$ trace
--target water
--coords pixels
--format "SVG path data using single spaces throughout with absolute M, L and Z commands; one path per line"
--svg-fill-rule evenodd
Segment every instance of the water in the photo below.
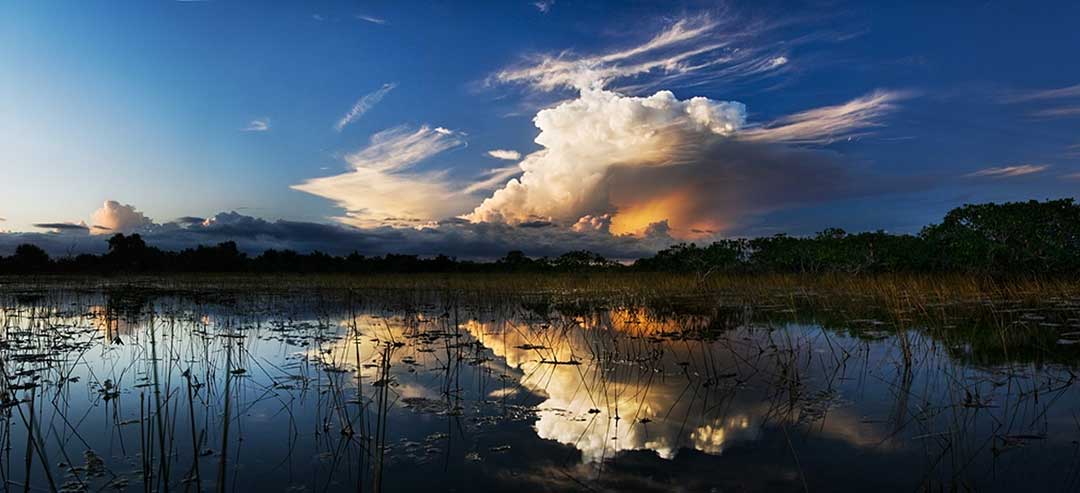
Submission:
M 881 308 L 861 300 L 792 301 L 790 296 L 748 304 L 696 299 L 686 303 L 655 303 L 537 295 L 483 298 L 419 292 L 332 292 L 328 291 L 165 293 L 131 290 L 62 290 L 10 292 L 2 300 L 3 407 L 0 468 L 6 490 L 283 491 L 542 491 L 546 490 L 689 491 L 908 491 L 922 489 L 1076 491 L 1080 486 L 1080 393 L 1074 384 L 1080 335 L 1079 307 L 1071 300 L 1052 300 L 1042 304 L 962 303 L 903 310 Z

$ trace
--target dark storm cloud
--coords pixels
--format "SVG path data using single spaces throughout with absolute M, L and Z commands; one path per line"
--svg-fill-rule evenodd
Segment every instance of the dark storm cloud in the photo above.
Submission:
M 343 225 L 280 220 L 270 221 L 229 211 L 198 222 L 179 220 L 150 227 L 139 232 L 148 244 L 167 250 L 177 250 L 235 240 L 240 249 L 250 254 L 258 254 L 267 249 L 288 249 L 304 252 L 319 251 L 339 255 L 357 252 L 366 255 L 381 255 L 392 253 L 428 256 L 443 254 L 464 259 L 487 259 L 500 257 L 512 250 L 521 250 L 532 256 L 554 256 L 574 250 L 590 250 L 613 259 L 630 259 L 650 255 L 674 242 L 665 233 L 644 237 L 615 236 L 603 231 L 576 232 L 558 224 L 537 222 L 527 225 L 512 225 L 497 223 L 473 223 L 456 219 L 441 221 L 437 225 L 418 228 L 395 228 L 389 226 L 363 229 Z M 67 234 L 47 233 L 0 233 L 0 255 L 9 255 L 21 243 L 36 243 L 54 256 L 104 252 L 108 235 L 91 236 L 86 227 L 68 229 Z
M 554 225 L 554 223 L 547 221 L 528 221 L 530 222 L 525 222 L 518 224 L 518 227 L 523 228 L 546 228 Z
M 694 232 L 695 236 L 721 233 L 738 236 L 761 215 L 781 210 L 810 206 L 835 201 L 917 191 L 934 185 L 924 177 L 908 176 L 903 178 L 887 177 L 862 171 L 859 164 L 846 156 L 830 150 L 796 147 L 774 143 L 721 140 L 697 151 L 694 159 L 683 162 L 676 160 L 667 166 L 645 167 L 614 167 L 599 187 L 607 192 L 608 200 L 625 211 L 634 204 L 665 204 L 666 217 L 676 220 L 670 226 Z M 706 222 L 678 222 L 686 218 L 708 218 Z M 649 218 L 646 223 L 662 218 Z
M 62 231 L 85 231 L 89 229 L 87 226 L 81 224 L 63 223 L 37 223 L 32 225 L 37 228 L 48 229 Z

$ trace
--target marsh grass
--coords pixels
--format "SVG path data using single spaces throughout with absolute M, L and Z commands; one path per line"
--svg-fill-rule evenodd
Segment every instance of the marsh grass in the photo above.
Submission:
M 1080 300 L 1076 282 L 1030 280 L 1005 281 L 963 276 L 688 276 L 623 274 L 584 275 L 222 276 L 3 279 L 0 381 L 5 410 L 3 478 L 6 490 L 29 489 L 30 478 L 43 478 L 52 490 L 102 489 L 139 480 L 145 491 L 238 490 L 246 458 L 263 452 L 244 445 L 257 431 L 246 426 L 251 409 L 270 403 L 275 414 L 288 417 L 286 465 L 305 441 L 327 459 L 309 484 L 315 489 L 387 490 L 413 478 L 387 475 L 399 460 L 433 463 L 431 456 L 477 457 L 484 468 L 517 451 L 505 443 L 487 443 L 481 423 L 556 421 L 570 432 L 546 437 L 580 451 L 579 456 L 550 461 L 560 478 L 575 478 L 571 487 L 614 489 L 624 452 L 659 441 L 632 442 L 636 431 L 715 454 L 722 452 L 725 434 L 782 432 L 781 462 L 794 464 L 802 489 L 823 485 L 808 439 L 831 423 L 856 379 L 888 390 L 887 434 L 851 440 L 878 453 L 924 444 L 926 462 L 919 488 L 967 489 L 980 480 L 969 468 L 990 453 L 993 460 L 1048 437 L 1058 400 L 1072 395 L 1080 345 L 1060 344 L 1065 334 L 1080 331 Z M 66 484 L 54 480 L 58 452 L 66 465 L 74 464 L 69 450 L 92 446 L 81 436 L 74 388 L 88 391 L 91 410 L 109 415 L 107 433 L 140 460 L 138 475 L 128 475 L 115 463 L 67 468 Z M 395 440 L 395 414 L 406 411 L 446 420 L 445 432 L 427 437 L 420 445 Z M 570 389 L 572 397 L 563 407 L 539 408 L 535 401 L 491 397 L 491 389 L 546 396 Z M 732 411 L 740 397 L 754 391 L 754 424 Z M 431 398 L 405 394 L 421 373 L 432 375 Z M 301 349 L 298 353 L 268 357 L 259 344 Z M 138 425 L 138 448 L 124 446 L 125 427 Z M 87 374 L 82 384 L 69 379 L 76 368 Z M 566 464 L 589 463 L 585 476 Z M 23 471 L 12 470 L 12 457 L 22 458 Z M 1075 464 L 1065 485 L 1077 484 Z
M 751 302 L 781 293 L 794 297 L 857 297 L 880 302 L 905 304 L 918 310 L 935 304 L 955 302 L 1042 301 L 1058 298 L 1080 299 L 1080 279 L 1063 278 L 1049 279 L 1035 277 L 1002 279 L 989 276 L 956 274 L 891 274 L 869 275 L 837 274 L 715 274 L 704 278 L 695 274 L 611 272 L 572 274 L 559 273 L 483 274 L 380 274 L 376 275 L 324 274 L 270 274 L 248 275 L 222 274 L 177 274 L 165 276 L 123 275 L 112 277 L 90 276 L 0 276 L 0 287 L 29 296 L 39 295 L 50 290 L 131 290 L 145 293 L 182 293 L 209 298 L 224 292 L 283 292 L 321 290 L 327 292 L 357 290 L 425 292 L 431 291 L 488 296 L 544 294 L 577 295 L 598 298 L 625 297 L 636 300 L 714 297 Z

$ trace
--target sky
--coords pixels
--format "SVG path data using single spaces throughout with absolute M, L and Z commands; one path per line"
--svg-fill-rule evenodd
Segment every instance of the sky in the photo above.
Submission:
M 708 2 L 578 2 L 566 0 L 467 2 L 3 2 L 0 14 L 0 255 L 22 242 L 39 243 L 55 254 L 101 251 L 108 234 L 137 232 L 167 249 L 235 239 L 248 251 L 273 248 L 378 254 L 386 252 L 488 257 L 516 248 L 540 256 L 583 247 L 620 258 L 642 256 L 676 242 L 777 234 L 811 234 L 827 227 L 913 233 L 962 203 L 1075 197 L 1080 190 L 1080 65 L 1071 61 L 1080 46 L 1080 5 L 1073 2 Z

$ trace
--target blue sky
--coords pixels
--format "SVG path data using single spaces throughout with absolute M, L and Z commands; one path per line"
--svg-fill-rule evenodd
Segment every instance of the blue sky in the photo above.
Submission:
M 186 215 L 205 219 L 230 210 L 258 219 L 335 224 L 346 228 L 432 227 L 449 218 L 514 225 L 542 221 L 567 230 L 587 217 L 611 235 L 667 233 L 675 239 L 785 232 L 803 235 L 829 226 L 913 232 L 961 203 L 1076 196 L 1080 183 L 1080 66 L 1072 60 L 1080 44 L 1080 5 L 1066 2 L 955 2 L 951 4 L 735 2 L 556 2 L 529 2 L 4 2 L 0 10 L 0 231 L 43 231 L 34 224 L 107 222 L 116 231 L 159 227 Z M 616 130 L 649 132 L 649 124 L 697 126 L 669 136 L 675 144 L 657 150 L 656 163 L 595 162 L 615 151 L 606 149 L 612 134 L 582 136 L 585 129 L 625 116 L 617 110 L 660 92 L 672 91 L 671 115 L 653 115 Z M 743 114 L 724 114 L 738 130 L 730 134 L 690 113 L 691 97 L 708 98 L 708 111 L 720 111 L 729 100 L 746 105 Z M 544 59 L 586 68 L 590 86 L 550 81 L 566 71 L 543 71 Z M 373 142 L 391 140 L 396 156 L 416 151 L 421 158 L 387 167 Z M 577 101 L 583 113 L 552 111 L 552 126 L 541 130 L 534 121 L 539 110 Z M 486 153 L 496 149 L 517 151 L 536 172 L 524 179 L 514 160 L 497 160 Z M 668 33 L 687 34 L 676 42 L 623 57 L 602 57 L 646 46 Z M 144 214 L 127 223 L 101 204 L 110 199 Z M 531 184 L 483 206 L 510 178 Z M 356 104 L 390 84 L 346 125 L 335 128 Z M 836 114 L 838 108 L 874 94 L 885 95 L 855 112 Z M 523 157 L 563 147 L 557 156 Z M 653 62 L 656 66 L 631 73 L 631 65 Z M 717 138 L 754 141 L 734 147 Z M 618 149 L 650 154 L 636 143 Z M 469 188 L 499 174 L 488 188 Z M 533 142 L 543 130 L 547 145 Z

